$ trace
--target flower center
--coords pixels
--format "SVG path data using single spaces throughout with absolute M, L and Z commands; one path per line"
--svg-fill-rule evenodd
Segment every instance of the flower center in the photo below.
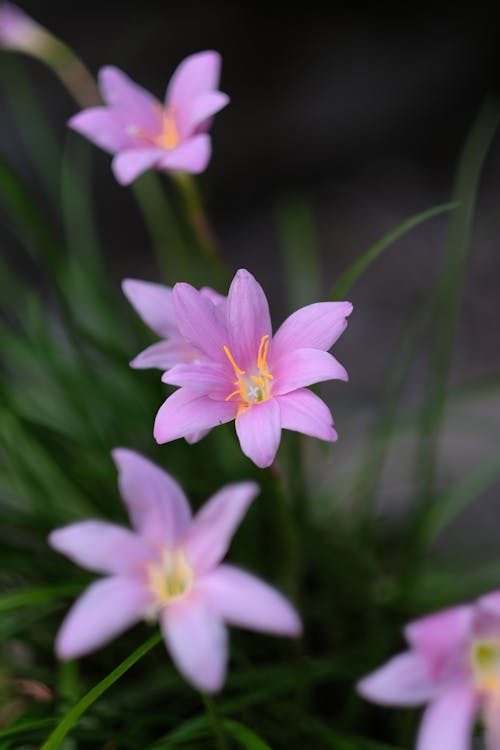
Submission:
M 269 346 L 269 335 L 264 335 L 261 340 L 257 356 L 257 363 L 256 367 L 253 371 L 248 373 L 240 368 L 235 361 L 228 347 L 224 345 L 224 351 L 232 366 L 237 378 L 233 384 L 238 387 L 226 398 L 226 402 L 237 397 L 239 404 L 238 414 L 248 408 L 255 403 L 263 402 L 271 397 L 271 390 L 273 377 L 268 368 L 267 358 Z
M 154 595 L 156 608 L 160 608 L 184 596 L 191 589 L 193 582 L 193 572 L 187 561 L 182 549 L 171 550 L 164 547 L 160 563 L 153 563 L 147 566 L 147 572 L 150 588 Z
M 162 131 L 154 140 L 157 145 L 168 150 L 174 149 L 179 145 L 180 139 L 174 112 L 173 107 L 166 107 L 162 113 Z
M 472 645 L 471 658 L 475 684 L 479 691 L 495 697 L 500 701 L 500 640 L 494 639 L 476 640 Z

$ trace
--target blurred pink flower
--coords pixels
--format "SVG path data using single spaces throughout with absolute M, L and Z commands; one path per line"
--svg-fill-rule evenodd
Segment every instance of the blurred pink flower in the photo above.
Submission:
M 96 107 L 84 110 L 70 119 L 68 124 L 103 149 L 115 155 L 112 166 L 116 179 L 122 184 L 129 184 L 145 171 L 152 169 L 198 173 L 205 169 L 210 158 L 211 146 L 208 132 L 212 116 L 226 106 L 229 100 L 227 95 L 217 90 L 221 60 L 220 55 L 212 50 L 190 55 L 177 67 L 167 88 L 164 105 L 160 103 L 153 95 L 135 83 L 119 69 L 110 66 L 102 68 L 99 74 L 99 87 L 106 106 Z
M 337 360 L 327 352 L 345 329 L 352 306 L 349 302 L 328 302 L 312 304 L 296 311 L 281 326 L 273 338 L 267 300 L 261 287 L 247 270 L 239 270 L 231 283 L 226 306 L 217 306 L 187 283 L 176 284 L 173 291 L 175 314 L 179 330 L 187 342 L 203 352 L 204 359 L 174 366 L 163 377 L 164 382 L 181 387 L 164 402 L 156 417 L 154 432 L 156 442 L 163 443 L 234 420 L 242 451 L 261 469 L 272 464 L 279 446 L 282 428 L 298 431 L 326 441 L 335 441 L 337 436 L 330 411 L 323 401 L 305 387 L 318 382 L 333 379 L 347 380 L 347 373 Z
M 475 717 L 479 713 L 485 724 L 487 750 L 500 750 L 500 591 L 486 595 L 473 604 L 458 606 L 417 620 L 406 627 L 405 636 L 411 649 L 393 658 L 378 670 L 361 680 L 357 691 L 368 700 L 385 705 L 402 706 L 416 706 L 428 703 L 420 728 L 416 746 L 418 750 L 469 750 L 472 746 L 472 733 Z
M 141 619 L 158 618 L 167 646 L 178 669 L 188 681 L 201 690 L 211 692 L 220 690 L 225 678 L 228 655 L 226 623 L 272 634 L 295 637 L 301 633 L 301 623 L 296 611 L 280 593 L 243 570 L 221 562 L 227 551 L 232 537 L 249 505 L 258 493 L 258 486 L 250 481 L 226 486 L 214 495 L 193 518 L 186 498 L 181 488 L 169 475 L 147 459 L 129 449 L 115 449 L 113 456 L 119 471 L 119 485 L 134 531 L 98 519 L 80 522 L 53 531 L 48 539 L 51 546 L 85 568 L 106 575 L 103 579 L 91 584 L 70 610 L 57 636 L 56 651 L 60 659 L 74 659 L 100 647 Z

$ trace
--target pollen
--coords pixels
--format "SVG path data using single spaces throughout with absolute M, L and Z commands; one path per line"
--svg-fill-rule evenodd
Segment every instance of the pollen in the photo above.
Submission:
M 167 150 L 173 150 L 181 143 L 174 111 L 173 107 L 167 107 L 162 113 L 162 131 L 155 139 L 155 144 Z
M 256 366 L 248 371 L 243 370 L 237 363 L 229 348 L 226 346 L 222 347 L 234 371 L 236 378 L 233 385 L 238 386 L 224 399 L 227 401 L 237 398 L 238 404 L 238 416 L 241 412 L 245 411 L 255 403 L 263 402 L 271 397 L 271 383 L 273 377 L 269 370 L 267 359 L 269 347 L 269 336 L 265 335 L 261 339 L 256 358 Z
M 500 641 L 495 639 L 487 640 L 475 641 L 472 647 L 471 657 L 476 686 L 481 692 L 500 698 Z
M 154 596 L 156 608 L 160 608 L 181 598 L 189 592 L 193 583 L 193 572 L 187 561 L 182 549 L 171 550 L 164 548 L 160 562 L 148 565 L 147 570 L 149 585 Z

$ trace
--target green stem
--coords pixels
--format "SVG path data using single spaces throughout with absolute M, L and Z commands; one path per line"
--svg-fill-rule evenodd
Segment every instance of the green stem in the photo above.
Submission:
M 68 712 L 47 739 L 39 750 L 58 750 L 62 741 L 80 718 L 91 705 L 110 687 L 128 671 L 131 667 L 160 642 L 162 638 L 161 633 L 157 633 L 152 636 L 129 656 L 124 661 L 80 699 Z
M 205 693 L 202 693 L 202 699 L 209 719 L 212 726 L 216 750 L 229 750 L 229 746 L 217 708 L 215 701 L 211 696 Z
M 284 551 L 283 558 L 284 562 L 283 579 L 289 594 L 299 609 L 299 599 L 301 570 L 297 529 L 293 512 L 294 508 L 290 500 L 285 475 L 280 464 L 276 459 L 269 469 L 274 485 L 282 533 Z

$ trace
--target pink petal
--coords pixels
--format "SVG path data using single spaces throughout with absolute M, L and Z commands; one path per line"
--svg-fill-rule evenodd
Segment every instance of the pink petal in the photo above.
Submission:
M 101 148 L 111 153 L 115 153 L 123 149 L 134 147 L 134 140 L 126 131 L 120 118 L 115 115 L 112 110 L 106 107 L 96 107 L 87 109 L 73 116 L 68 122 L 68 126 L 87 138 Z
M 175 315 L 172 289 L 161 284 L 133 279 L 123 279 L 122 284 L 122 290 L 130 303 L 145 323 L 156 333 L 162 337 L 179 336 Z
M 157 368 L 164 371 L 180 363 L 188 361 L 202 354 L 198 352 L 181 338 L 173 338 L 167 341 L 161 341 L 151 345 L 141 352 L 130 362 L 130 366 L 137 369 Z
M 224 400 L 234 389 L 233 381 L 228 377 L 227 368 L 221 364 L 212 362 L 196 361 L 177 365 L 162 376 L 162 381 L 168 384 L 187 388 L 188 390 L 202 394 L 208 394 L 215 399 Z
M 210 430 L 202 430 L 204 431 L 199 431 L 185 436 L 185 439 L 187 443 L 191 445 L 195 444 L 201 440 L 208 434 L 209 434 Z
M 102 646 L 140 620 L 151 603 L 151 597 L 146 588 L 140 581 L 132 578 L 114 577 L 101 580 L 91 584 L 72 606 L 61 627 L 56 640 L 56 652 L 59 658 L 66 660 L 77 658 Z
M 430 676 L 436 681 L 450 676 L 450 670 L 455 671 L 462 663 L 471 629 L 474 611 L 474 607 L 465 605 L 452 608 L 420 619 L 408 625 L 405 629 L 405 636 L 408 642 L 420 655 L 425 662 Z
M 123 185 L 127 185 L 131 183 L 140 175 L 151 168 L 156 167 L 164 154 L 164 150 L 156 147 L 147 147 L 143 148 L 134 148 L 122 151 L 115 156 L 112 163 L 112 170 L 118 182 Z
M 260 403 L 256 403 L 240 414 L 236 420 L 236 430 L 243 453 L 248 457 L 260 468 L 266 468 L 273 463 L 280 443 L 281 433 L 280 408 L 275 398 Z
M 154 428 L 154 436 L 156 441 L 161 444 L 201 431 L 208 430 L 215 426 L 223 424 L 235 418 L 237 410 L 237 406 L 234 402 L 216 401 L 207 396 L 181 388 L 170 396 L 160 408 L 156 416 Z
M 296 611 L 284 596 L 276 590 L 252 575 L 230 565 L 221 565 L 202 578 L 198 584 L 212 610 L 228 624 L 257 631 L 294 637 L 300 636 L 302 630 L 301 621 Z
M 310 390 L 300 389 L 277 397 L 281 415 L 281 428 L 299 432 L 323 440 L 333 442 L 337 440 L 337 434 L 333 427 L 333 420 L 330 411 L 324 402 Z
M 228 295 L 228 310 L 229 348 L 238 366 L 244 370 L 250 367 L 255 367 L 260 344 L 264 336 L 271 336 L 272 332 L 268 302 L 262 288 L 250 273 L 244 269 L 239 269 L 236 274 L 231 284 Z
M 151 557 L 151 551 L 145 541 L 128 529 L 107 522 L 90 520 L 72 524 L 55 530 L 49 535 L 49 543 L 53 548 L 69 557 L 72 561 L 81 566 L 92 571 L 102 573 L 127 573 L 136 570 Z
M 472 729 L 477 707 L 477 699 L 472 690 L 466 686 L 457 686 L 448 690 L 430 704 L 424 714 L 419 732 L 416 750 L 470 750 Z
M 172 76 L 167 89 L 165 101 L 166 105 L 182 108 L 196 97 L 217 89 L 220 75 L 221 59 L 220 55 L 214 51 L 205 51 L 190 55 L 181 62 Z
M 106 66 L 99 71 L 99 87 L 103 97 L 107 104 L 119 113 L 123 120 L 125 127 L 134 128 L 153 134 L 160 132 L 162 109 L 160 102 L 148 91 L 131 80 L 127 75 L 117 68 L 112 66 Z
M 199 292 L 189 284 L 179 283 L 174 286 L 174 302 L 177 322 L 180 331 L 186 340 L 213 360 L 226 363 L 227 359 L 223 348 L 227 341 L 227 332 L 225 327 L 217 314 L 217 309 L 205 294 Z
M 215 290 L 210 287 L 203 287 L 199 289 L 201 295 L 205 296 L 217 307 L 226 303 L 228 298 L 219 293 Z
M 249 505 L 259 493 L 259 486 L 253 482 L 242 482 L 234 484 L 227 485 L 210 498 L 195 516 L 182 544 L 190 563 L 194 567 L 198 574 L 209 570 L 218 564 L 225 555 L 235 532 L 247 510 Z
M 183 109 L 179 111 L 178 118 L 179 128 L 186 138 L 195 133 L 207 132 L 211 124 L 212 116 L 229 104 L 229 97 L 224 93 L 217 91 L 210 91 L 196 97 L 185 105 Z
M 347 326 L 347 318 L 353 310 L 350 302 L 323 302 L 309 305 L 298 310 L 288 317 L 280 327 L 273 338 L 272 346 L 273 358 L 277 360 L 290 349 L 309 348 L 328 350 L 335 343 Z
M 357 686 L 358 693 L 366 699 L 377 704 L 399 706 L 416 706 L 426 702 L 434 697 L 436 689 L 429 678 L 424 662 L 419 655 L 412 652 L 405 652 L 394 657 L 377 670 L 361 680 Z
M 157 164 L 158 169 L 171 170 L 178 170 L 196 174 L 203 172 L 206 168 L 210 159 L 211 153 L 211 141 L 209 136 L 205 134 L 199 134 L 190 137 L 173 150 L 169 151 L 164 150 Z
M 330 353 L 321 350 L 304 348 L 292 350 L 285 354 L 275 363 L 271 364 L 271 371 L 274 377 L 273 390 L 274 397 L 318 382 L 336 379 L 347 381 L 348 377 L 346 370 Z
M 123 448 L 117 448 L 112 451 L 113 458 L 119 472 L 119 486 L 121 495 L 126 505 L 133 527 L 146 539 L 169 546 L 174 546 L 187 529 L 191 520 L 191 511 L 187 500 L 179 484 L 168 474 L 152 462 L 134 451 Z
M 161 626 L 164 637 L 172 658 L 178 669 L 185 678 L 198 689 L 210 693 L 220 690 L 225 680 L 228 655 L 227 632 L 222 620 L 209 609 L 201 596 L 194 590 L 190 596 L 164 608 L 161 614 Z

